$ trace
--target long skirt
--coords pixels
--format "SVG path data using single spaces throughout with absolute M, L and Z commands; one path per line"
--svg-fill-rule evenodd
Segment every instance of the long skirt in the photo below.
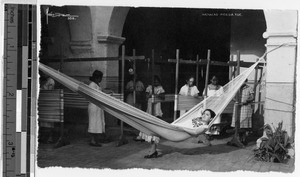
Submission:
M 88 132 L 91 133 L 105 133 L 105 125 L 104 114 L 103 110 L 94 104 L 90 103 L 89 104 L 88 109 L 89 121 Z

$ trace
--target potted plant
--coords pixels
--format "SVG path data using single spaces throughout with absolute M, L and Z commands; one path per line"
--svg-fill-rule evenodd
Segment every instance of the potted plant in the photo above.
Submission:
M 274 132 L 269 124 L 267 124 L 263 127 L 264 129 L 264 135 L 260 138 L 257 141 L 257 147 L 254 151 L 254 156 L 256 160 L 258 160 L 268 162 L 272 162 L 283 163 L 287 162 L 289 158 L 291 158 L 292 154 L 288 151 L 292 150 L 292 146 L 293 142 L 292 141 L 289 137 L 286 131 L 282 129 L 282 123 L 284 122 L 280 122 L 279 124 L 278 122 L 278 127 L 274 128 Z

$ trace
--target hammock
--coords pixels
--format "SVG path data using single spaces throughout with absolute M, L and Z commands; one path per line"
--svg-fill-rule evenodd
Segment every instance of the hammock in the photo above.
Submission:
M 55 70 L 43 64 L 39 64 L 39 69 L 57 81 L 73 91 L 78 93 L 85 97 L 85 98 L 110 114 L 123 121 L 142 132 L 147 134 L 157 136 L 172 141 L 182 141 L 206 132 L 208 128 L 201 127 L 193 128 L 192 119 L 201 115 L 203 110 L 210 109 L 214 111 L 216 115 L 210 123 L 208 127 L 212 125 L 215 119 L 219 116 L 229 103 L 242 85 L 257 65 L 263 58 L 262 56 L 258 61 L 224 86 L 222 90 L 217 91 L 214 95 L 206 98 L 172 123 L 168 123 L 156 117 L 134 107 L 98 90 L 91 88 L 87 85 L 77 80 Z

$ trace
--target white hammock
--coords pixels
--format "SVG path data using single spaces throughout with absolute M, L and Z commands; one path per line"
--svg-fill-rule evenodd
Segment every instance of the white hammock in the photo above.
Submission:
M 153 135 L 164 138 L 171 141 L 182 141 L 191 137 L 192 136 L 196 136 L 207 131 L 208 130 L 202 127 L 193 128 L 192 123 L 192 118 L 199 117 L 204 109 L 210 109 L 214 111 L 216 115 L 209 125 L 209 127 L 213 124 L 214 120 L 219 116 L 229 103 L 242 85 L 257 65 L 263 58 L 262 56 L 258 61 L 224 86 L 222 93 L 219 91 L 212 96 L 206 98 L 172 123 L 171 124 L 166 122 L 117 99 L 106 94 L 98 90 L 94 89 L 83 83 L 40 63 L 39 65 L 39 69 L 57 81 L 73 91 L 77 92 L 110 114 L 132 126 L 140 131 L 150 135 Z

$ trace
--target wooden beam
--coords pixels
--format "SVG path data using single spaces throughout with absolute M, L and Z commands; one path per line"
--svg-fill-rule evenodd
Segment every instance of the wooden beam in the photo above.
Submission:
M 206 73 L 205 86 L 205 91 L 204 96 L 207 97 L 208 85 L 209 76 L 210 62 L 210 50 L 208 50 L 207 57 Z
M 196 85 L 198 89 L 199 87 L 199 55 L 197 55 L 196 58 L 197 59 L 196 62 L 197 62 L 196 65 L 196 79 L 195 77 L 196 81 Z
M 235 111 L 236 115 L 235 113 L 235 126 L 236 130 L 235 132 L 235 136 L 238 136 L 238 131 L 240 128 L 240 107 L 241 106 L 237 105 L 241 103 L 241 89 L 239 89 L 238 93 L 236 95 L 236 103 L 237 103 Z M 237 51 L 237 77 L 240 73 L 240 51 Z
M 125 101 L 125 97 L 124 93 L 125 87 L 125 81 L 124 83 L 125 77 L 125 47 L 126 46 L 122 45 L 122 58 L 121 56 L 122 62 L 122 79 L 121 92 L 123 96 L 124 94 L 123 101 L 124 103 Z M 123 122 L 122 120 L 120 124 L 121 128 L 120 126 L 121 130 L 121 138 L 120 138 L 121 140 L 124 135 L 123 132 L 124 132 L 123 129 Z
M 180 64 L 184 64 L 199 65 L 207 65 L 207 59 L 198 59 L 198 62 L 194 60 L 188 60 L 180 59 L 179 62 Z M 210 65 L 223 66 L 228 66 L 228 63 L 227 62 L 213 61 L 210 60 Z M 176 59 L 168 59 L 168 62 L 172 63 L 176 63 Z
M 151 80 L 152 84 L 152 93 L 151 98 L 153 101 L 154 97 L 154 69 L 155 59 L 154 55 L 155 57 L 154 53 L 154 49 L 153 48 L 151 52 L 152 62 L 152 73 L 151 71 L 152 76 L 151 74 L 152 78 L 151 76 L 152 82 Z M 151 105 L 152 103 L 151 108 L 151 113 L 153 116 L 154 112 L 154 105 L 152 102 Z
M 125 47 L 123 44 L 122 49 L 122 58 L 121 56 L 122 62 L 122 84 L 121 89 L 122 95 L 124 95 L 125 83 L 124 84 L 125 66 Z M 122 120 L 120 123 L 121 124 L 120 127 L 121 134 L 119 140 L 116 145 L 118 147 L 128 143 L 128 139 L 127 141 L 124 133 L 124 124 Z M 125 96 L 123 96 L 123 101 L 125 101 Z
M 180 64 L 184 64 L 199 65 L 207 65 L 207 59 L 200 59 L 197 63 L 197 59 L 196 61 L 194 60 L 188 60 L 180 59 L 179 62 Z M 218 61 L 214 61 L 210 60 L 210 65 L 221 66 L 237 66 L 237 62 L 235 61 L 222 62 Z M 249 67 L 255 63 L 256 62 L 248 62 L 240 61 L 240 67 Z M 176 59 L 168 59 L 168 62 L 171 63 L 176 63 Z M 263 63 L 259 63 L 258 66 L 262 66 L 264 65 Z
M 248 67 L 252 66 L 255 62 L 248 62 L 240 61 L 240 67 Z M 237 66 L 237 61 L 229 61 L 228 64 L 230 66 Z M 265 63 L 257 63 L 259 64 L 257 65 L 262 67 L 264 64 Z
M 147 63 L 147 84 L 151 83 L 150 82 L 150 60 L 152 59 L 148 58 L 146 59 Z M 152 50 L 153 50 L 153 49 L 152 48 Z M 151 78 L 152 80 L 152 77 Z
M 232 77 L 232 73 L 233 71 L 232 66 L 229 66 L 229 81 L 231 81 Z M 233 59 L 233 55 L 230 55 L 230 61 L 234 60 Z
M 237 92 L 235 99 L 236 97 L 235 112 L 235 133 L 231 141 L 227 143 L 227 144 L 239 147 L 244 147 L 244 146 L 240 141 L 239 135 L 240 123 L 240 112 L 241 104 L 240 106 L 241 100 L 241 89 L 239 89 L 238 94 Z M 240 73 L 240 53 L 241 52 L 237 51 L 237 75 L 241 74 Z
M 122 60 L 122 56 L 117 56 L 119 57 L 100 57 L 84 58 L 64 58 L 64 63 L 67 62 L 79 62 L 96 61 L 109 61 Z M 145 60 L 145 56 L 124 56 L 124 59 L 127 60 Z M 45 62 L 61 62 L 61 59 L 52 59 L 48 58 L 50 59 L 42 59 L 44 63 Z
M 255 71 L 254 82 L 254 100 L 255 102 L 256 94 L 257 87 L 258 83 L 257 85 L 258 81 L 258 67 L 255 67 Z M 254 108 L 253 110 L 255 110 Z M 257 60 L 258 62 L 258 59 Z
M 136 106 L 136 60 L 133 60 L 133 105 Z M 135 57 L 136 53 L 135 49 L 133 49 L 133 59 Z
M 261 88 L 261 84 L 263 81 L 262 82 L 263 76 L 263 69 L 265 68 L 260 68 L 260 72 L 259 85 L 259 91 Z M 258 108 L 259 114 L 263 114 L 261 112 L 262 109 L 260 104 Z M 261 92 L 259 92 L 258 97 L 258 101 L 261 101 Z
M 173 117 L 174 121 L 175 121 L 177 117 L 177 113 L 178 99 L 178 83 L 179 67 L 179 49 L 177 49 L 176 52 L 176 69 L 175 84 L 175 94 L 174 109 L 174 113 Z

